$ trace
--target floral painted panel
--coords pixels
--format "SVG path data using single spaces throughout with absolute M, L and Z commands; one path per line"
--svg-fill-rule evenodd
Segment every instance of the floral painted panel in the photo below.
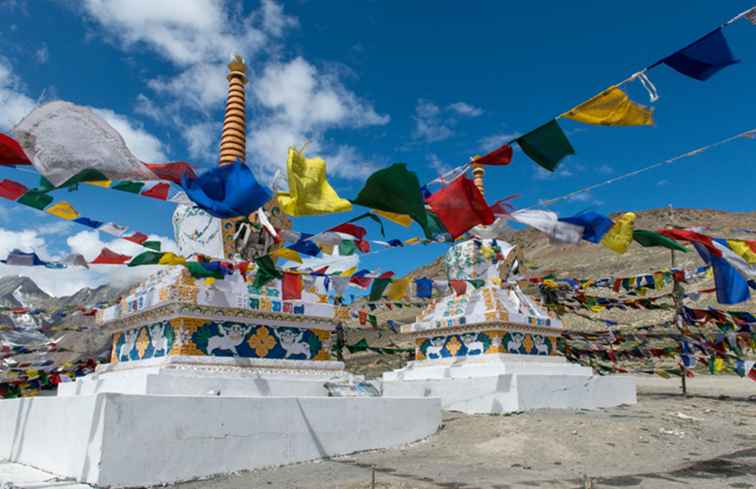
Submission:
M 418 339 L 416 346 L 416 360 L 448 358 L 470 356 L 492 353 L 502 353 L 540 355 L 559 355 L 556 343 L 556 337 L 530 333 L 514 332 L 488 331 L 490 332 L 474 332 Z

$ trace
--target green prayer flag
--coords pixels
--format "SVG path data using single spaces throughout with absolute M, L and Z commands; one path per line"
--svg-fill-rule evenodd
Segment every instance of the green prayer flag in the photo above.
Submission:
M 678 243 L 678 242 L 663 235 L 652 231 L 638 229 L 633 231 L 633 239 L 644 247 L 664 247 L 673 250 L 684 252 L 688 252 L 688 249 Z
M 376 301 L 380 300 L 385 290 L 391 281 L 391 278 L 375 278 L 372 283 L 371 289 L 369 295 L 369 301 Z
M 378 329 L 378 324 L 377 319 L 375 315 L 368 315 L 368 320 L 373 327 L 373 328 Z
M 253 287 L 260 288 L 271 280 L 278 278 L 282 278 L 283 276 L 282 272 L 276 268 L 274 263 L 269 254 L 255 259 L 257 266 Z
M 367 341 L 363 338 L 356 343 L 352 345 L 346 345 L 346 347 L 349 351 L 351 353 L 355 353 L 365 351 L 369 348 Z
M 101 181 L 109 180 L 107 176 L 99 170 L 91 169 L 85 169 L 73 176 L 60 185 L 56 187 L 46 178 L 42 176 L 40 178 L 40 190 L 47 192 L 59 188 L 67 188 L 74 189 L 80 182 Z
M 158 264 L 160 260 L 164 253 L 153 251 L 146 251 L 142 253 L 135 256 L 128 262 L 127 266 L 131 267 L 145 265 L 151 265 Z
M 419 224 L 428 238 L 431 236 L 427 221 L 427 216 L 418 178 L 414 172 L 409 171 L 404 163 L 397 163 L 377 171 L 369 176 L 364 186 L 352 203 L 379 210 L 408 215 Z
M 342 240 L 339 244 L 339 256 L 349 256 L 354 254 L 358 252 L 358 248 L 356 244 L 356 241 L 352 240 Z
M 516 140 L 522 150 L 532 159 L 538 164 L 549 171 L 554 171 L 562 159 L 568 155 L 575 154 L 574 150 L 561 128 L 556 120 L 551 121 L 522 136 Z
M 201 264 L 197 262 L 187 262 L 183 264 L 191 274 L 193 278 L 210 278 L 223 279 L 224 277 L 223 273 L 219 271 L 210 270 L 206 268 Z
M 385 237 L 385 232 L 383 222 L 378 216 L 370 212 L 367 212 L 346 222 L 353 223 L 366 218 L 372 219 L 375 222 L 380 225 L 380 232 L 382 237 Z
M 24 193 L 17 201 L 18 203 L 26 205 L 37 209 L 42 210 L 53 201 L 53 197 L 41 191 L 35 189 L 31 189 Z
M 475 289 L 479 289 L 485 285 L 485 280 L 481 279 L 468 279 L 468 281 Z
M 146 241 L 141 245 L 144 247 L 158 252 L 161 251 L 161 242 L 159 241 Z
M 440 220 L 435 213 L 428 211 L 427 214 L 428 230 L 429 228 L 431 234 L 429 237 L 430 239 L 435 240 L 442 236 L 448 236 L 450 240 L 451 238 L 448 231 Z
M 112 186 L 111 188 L 117 190 L 138 194 L 140 193 L 145 184 L 144 182 L 130 181 L 126 180 L 124 181 L 120 181 Z

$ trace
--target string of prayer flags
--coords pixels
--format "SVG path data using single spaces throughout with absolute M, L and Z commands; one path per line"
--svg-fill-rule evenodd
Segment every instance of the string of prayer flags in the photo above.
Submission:
M 591 211 L 587 211 L 577 215 L 558 219 L 561 221 L 583 227 L 583 232 L 582 239 L 586 240 L 593 243 L 599 243 L 606 233 L 611 229 L 614 224 L 612 220 L 607 217 Z
M 207 171 L 196 178 L 191 179 L 184 175 L 181 185 L 189 198 L 199 207 L 214 217 L 223 218 L 230 218 L 248 215 L 261 207 L 273 197 L 269 189 L 257 182 L 249 167 L 239 160 L 231 164 L 222 165 Z
M 543 125 L 516 139 L 516 141 L 522 150 L 533 160 L 542 167 L 550 171 L 554 171 L 562 159 L 567 156 L 575 154 L 574 150 L 569 141 L 556 120 L 554 119 Z
M 397 163 L 377 171 L 368 177 L 364 185 L 352 203 L 364 206 L 373 209 L 408 215 L 419 224 L 429 239 L 431 235 L 428 226 L 424 200 L 420 191 L 419 181 L 415 173 L 408 170 L 405 163 Z
M 635 241 L 644 247 L 663 247 L 675 251 L 688 252 L 688 249 L 671 239 L 659 233 L 647 230 L 635 229 L 637 230 L 633 230 L 633 240 Z
M 637 215 L 631 212 L 627 212 L 618 218 L 612 227 L 602 239 L 600 243 L 613 251 L 621 254 L 625 253 L 633 240 L 633 224 Z
M 462 175 L 456 179 L 450 184 L 432 195 L 426 201 L 430 206 L 433 212 L 441 221 L 453 240 L 457 238 L 476 225 L 491 225 L 495 219 L 492 211 L 487 204 L 482 194 L 473 181 Z
M 472 160 L 470 164 L 473 166 L 482 165 L 501 166 L 508 165 L 512 160 L 513 151 L 511 146 L 509 144 L 505 144 L 484 156 L 477 157 Z
M 292 147 L 288 150 L 287 168 L 289 191 L 277 193 L 281 210 L 285 213 L 292 216 L 317 215 L 350 211 L 352 206 L 349 201 L 340 197 L 326 179 L 326 162 L 321 158 L 305 158 L 304 153 Z
M 701 81 L 705 81 L 722 69 L 726 67 L 739 62 L 734 56 L 724 35 L 722 27 L 721 26 L 684 48 L 650 66 L 652 68 L 663 63 L 685 75 Z
M 431 298 L 433 289 L 433 281 L 427 277 L 423 277 L 415 280 L 416 296 L 420 298 Z
M 582 226 L 559 220 L 557 214 L 550 211 L 524 209 L 511 212 L 511 218 L 520 223 L 527 225 L 547 234 L 552 239 L 562 242 L 576 244 L 583 238 L 584 230 Z
M 616 86 L 612 86 L 562 115 L 562 117 L 593 125 L 624 126 L 653 125 L 653 110 L 642 106 L 631 101 L 625 92 Z
M 31 162 L 17 141 L 8 135 L 0 133 L 0 165 L 31 165 Z

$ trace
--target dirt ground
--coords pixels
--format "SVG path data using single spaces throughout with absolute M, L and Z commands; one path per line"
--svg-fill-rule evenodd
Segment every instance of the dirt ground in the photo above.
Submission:
M 686 399 L 679 394 L 680 379 L 638 377 L 639 401 L 637 405 L 590 411 L 541 410 L 505 416 L 472 416 L 446 412 L 441 430 L 426 440 L 402 448 L 369 452 L 323 461 L 242 473 L 231 476 L 177 485 L 175 489 L 244 489 L 249 488 L 370 489 L 373 467 L 378 489 L 454 489 L 577 488 L 756 488 L 756 383 L 747 379 L 720 377 L 697 377 L 689 382 L 689 395 Z

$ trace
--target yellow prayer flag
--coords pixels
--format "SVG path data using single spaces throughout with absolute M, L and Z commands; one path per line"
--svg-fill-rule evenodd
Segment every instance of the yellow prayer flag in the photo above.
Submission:
M 351 277 L 357 271 L 357 267 L 355 266 L 341 272 L 340 275 L 343 277 Z
M 66 201 L 61 201 L 46 209 L 46 212 L 54 216 L 64 219 L 68 220 L 72 220 L 77 218 L 81 215 Z
M 665 284 L 664 276 L 664 272 L 660 271 L 658 271 L 653 273 L 653 277 L 655 288 L 656 290 L 660 290 L 664 288 Z
M 182 265 L 187 262 L 184 257 L 175 254 L 171 252 L 165 252 L 160 259 L 159 262 L 160 265 Z
M 714 361 L 714 373 L 718 373 L 722 372 L 725 368 L 725 363 L 723 359 L 719 357 L 716 357 Z
M 100 180 L 96 181 L 92 181 L 82 182 L 90 185 L 97 186 L 105 188 L 109 188 L 111 186 L 112 182 L 111 180 Z
M 289 148 L 287 165 L 289 192 L 282 192 L 277 194 L 281 210 L 285 213 L 292 216 L 314 215 L 343 212 L 351 210 L 352 206 L 349 201 L 340 197 L 326 179 L 326 162 L 321 158 L 305 158 L 304 154 L 294 148 Z
M 418 243 L 421 240 L 417 237 L 412 237 L 414 238 L 410 238 L 404 241 L 405 244 L 409 245 Z
M 282 258 L 299 263 L 302 263 L 303 261 L 299 253 L 296 251 L 289 248 L 281 247 L 283 248 L 277 248 L 269 254 L 273 257 L 278 257 Z
M 738 255 L 744 259 L 748 264 L 756 264 L 756 254 L 745 241 L 739 240 L 727 240 L 728 244 L 731 249 Z
M 409 292 L 410 284 L 410 277 L 405 277 L 405 278 L 393 280 L 389 285 L 385 292 L 386 297 L 393 301 L 399 301 L 405 298 Z
M 599 125 L 622 126 L 653 125 L 653 110 L 635 103 L 629 99 L 625 92 L 616 86 L 612 86 L 599 94 L 562 115 L 562 117 L 589 124 Z
M 375 209 L 374 208 L 372 212 L 393 222 L 408 228 L 412 224 L 412 220 L 409 215 L 401 214 Z
M 633 225 L 636 215 L 631 212 L 627 212 L 617 219 L 614 224 L 601 241 L 602 244 L 613 251 L 621 254 L 626 252 L 633 239 Z
M 206 277 L 204 280 L 204 284 L 208 286 L 210 286 L 214 284 L 216 280 L 214 277 Z

